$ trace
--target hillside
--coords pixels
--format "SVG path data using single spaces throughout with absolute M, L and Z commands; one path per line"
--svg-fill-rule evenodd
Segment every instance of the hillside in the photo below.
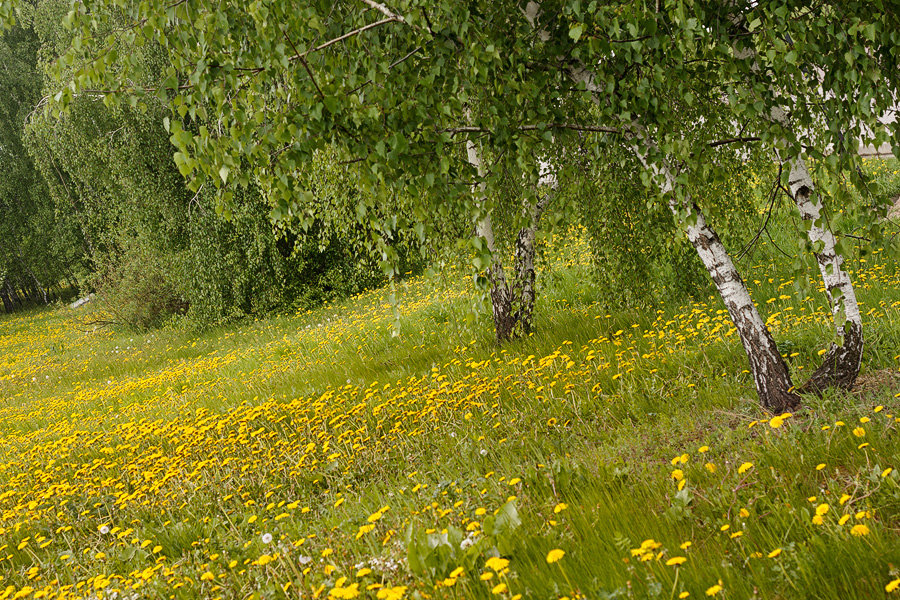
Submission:
M 758 407 L 743 355 L 727 315 L 713 299 L 651 314 L 609 314 L 592 301 L 586 247 L 577 243 L 546 254 L 552 274 L 542 291 L 536 335 L 497 349 L 483 315 L 470 318 L 474 291 L 461 275 L 411 279 L 397 286 L 400 338 L 392 337 L 393 309 L 384 289 L 308 313 L 264 319 L 194 335 L 173 327 L 142 336 L 89 322 L 99 316 L 58 308 L 0 319 L 0 598 L 193 598 L 360 597 L 637 598 L 652 597 L 873 598 L 898 587 L 900 556 L 900 439 L 896 431 L 900 406 L 900 273 L 877 253 L 857 262 L 854 276 L 866 316 L 867 346 L 860 391 L 810 399 L 802 413 L 768 418 Z M 798 380 L 815 365 L 830 328 L 820 294 L 804 295 L 762 262 L 748 276 Z

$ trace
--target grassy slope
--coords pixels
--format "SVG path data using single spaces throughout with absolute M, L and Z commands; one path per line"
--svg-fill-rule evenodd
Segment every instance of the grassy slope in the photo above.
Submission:
M 897 426 L 900 323 L 900 280 L 895 264 L 877 254 L 853 265 L 867 325 L 866 394 L 810 399 L 806 411 L 773 423 L 758 409 L 739 344 L 719 304 L 712 300 L 658 313 L 609 315 L 592 303 L 585 247 L 575 244 L 547 254 L 553 282 L 542 291 L 537 334 L 498 350 L 490 341 L 484 316 L 469 322 L 473 291 L 461 280 L 411 280 L 399 288 L 401 337 L 391 337 L 392 310 L 382 290 L 307 314 L 266 319 L 196 335 L 171 329 L 141 336 L 82 324 L 83 315 L 60 309 L 0 318 L 0 597 L 35 594 L 89 596 L 127 588 L 141 597 L 353 597 L 354 593 L 432 597 L 680 597 L 704 597 L 708 589 L 729 598 L 868 598 L 881 596 L 900 565 L 900 482 Z M 799 380 L 813 367 L 830 333 L 820 294 L 802 292 L 773 268 L 765 248 L 745 270 Z M 548 565 L 547 552 L 562 549 L 563 559 Z M 687 559 L 681 567 L 665 564 L 674 556 Z M 485 561 L 499 551 L 509 562 Z

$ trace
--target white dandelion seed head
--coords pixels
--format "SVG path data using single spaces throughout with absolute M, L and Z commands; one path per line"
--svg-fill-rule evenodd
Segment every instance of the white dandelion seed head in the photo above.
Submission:
M 272 534 L 270 533 L 264 533 L 261 537 L 262 541 L 264 544 L 268 544 L 272 542 L 273 538 Z
M 104 535 L 108 533 L 109 533 L 110 529 L 109 526 L 105 525 L 103 525 L 99 530 L 100 533 Z

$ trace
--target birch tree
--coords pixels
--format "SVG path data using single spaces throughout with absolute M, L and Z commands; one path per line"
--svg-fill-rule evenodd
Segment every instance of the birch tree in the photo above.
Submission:
M 433 229 L 434 216 L 458 214 L 481 226 L 475 244 L 489 246 L 485 218 L 499 184 L 498 170 L 485 167 L 485 156 L 499 157 L 518 168 L 525 181 L 536 182 L 539 160 L 556 141 L 576 132 L 590 136 L 594 152 L 612 146 L 628 148 L 643 164 L 642 178 L 674 214 L 717 287 L 742 340 L 762 405 L 777 413 L 799 404 L 787 368 L 714 225 L 715 214 L 728 206 L 692 194 L 692 184 L 726 176 L 725 163 L 737 160 L 751 143 L 787 160 L 805 155 L 861 184 L 851 152 L 834 152 L 865 136 L 878 143 L 896 135 L 876 120 L 897 94 L 897 21 L 887 2 L 821 2 L 812 7 L 790 0 L 727 3 L 681 0 L 640 3 L 620 1 L 472 2 L 402 0 L 384 3 L 368 0 L 306 3 L 302 8 L 281 0 L 203 5 L 181 1 L 166 5 L 126 0 L 89 0 L 75 4 L 67 20 L 74 32 L 73 48 L 59 64 L 60 88 L 53 96 L 54 111 L 64 107 L 78 94 L 101 94 L 109 101 L 126 100 L 138 106 L 152 95 L 170 104 L 174 114 L 167 124 L 177 151 L 173 158 L 194 187 L 209 183 L 226 205 L 235 187 L 254 181 L 268 193 L 276 214 L 302 215 L 314 209 L 314 197 L 299 184 L 298 171 L 315 151 L 332 144 L 370 186 L 419 199 L 410 223 L 426 238 Z M 140 67 L 112 50 L 122 44 L 158 44 L 168 58 L 163 86 L 148 87 Z M 734 48 L 748 39 L 755 43 L 757 69 Z M 771 117 L 775 106 L 785 111 L 790 127 Z M 735 31 L 735 14 L 746 20 L 747 35 Z M 826 238 L 816 240 L 814 251 L 825 253 Z M 835 300 L 841 287 L 826 284 Z M 537 193 L 525 191 L 536 208 Z M 522 209 L 523 223 L 535 212 Z M 819 79 L 803 74 L 828 73 Z

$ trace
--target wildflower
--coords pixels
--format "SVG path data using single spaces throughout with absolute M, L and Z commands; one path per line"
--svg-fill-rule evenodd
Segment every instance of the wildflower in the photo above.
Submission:
M 489 557 L 485 563 L 485 566 L 497 572 L 499 572 L 507 568 L 509 564 L 509 560 L 497 557 Z
M 686 557 L 681 556 L 673 557 L 666 561 L 666 566 L 678 566 L 687 561 Z
M 349 586 L 345 587 L 337 585 L 329 591 L 329 597 L 333 598 L 350 600 L 359 596 L 358 583 L 354 583 Z
M 826 468 L 826 464 L 825 463 L 821 463 L 816 466 L 816 470 L 819 471 L 820 471 Z
M 564 550 L 558 549 L 554 549 L 549 551 L 546 557 L 546 560 L 548 564 L 554 563 L 560 560 L 565 554 Z
M 742 518 L 746 518 L 750 516 L 750 515 L 749 511 L 745 508 L 741 508 L 739 512 L 739 514 Z
M 887 468 L 882 472 L 881 477 L 884 478 L 890 475 L 893 470 L 891 467 Z
M 867 434 L 865 429 L 861 427 L 858 427 L 853 430 L 853 434 L 857 437 L 863 437 Z
M 896 591 L 900 586 L 900 578 L 890 581 L 885 587 L 885 592 L 890 593 Z
M 852 527 L 850 532 L 853 536 L 860 537 L 870 534 L 870 529 L 866 525 L 862 524 L 857 524 Z
M 211 581 L 215 579 L 215 575 L 211 572 L 210 571 L 206 571 L 200 576 L 200 580 L 203 581 Z
M 816 515 L 820 516 L 824 516 L 828 513 L 830 508 L 828 504 L 820 504 L 816 509 Z
M 753 467 L 753 463 L 751 462 L 744 462 L 738 469 L 738 473 L 741 474 L 745 473 Z
M 379 590 L 375 596 L 380 600 L 399 600 L 404 597 L 408 586 L 397 586 L 395 587 L 386 587 Z
M 780 428 L 783 425 L 784 421 L 783 417 L 777 416 L 771 418 L 769 422 L 770 427 L 774 429 Z
M 698 452 L 701 453 L 705 453 L 709 451 L 709 447 L 705 445 L 698 448 Z
M 682 550 L 687 550 L 692 544 L 692 542 L 690 541 L 686 541 L 679 546 Z
M 705 463 L 705 467 L 709 472 L 714 474 L 715 473 L 717 469 L 716 465 L 710 462 Z
M 717 584 L 710 587 L 706 590 L 706 596 L 714 596 L 719 593 L 722 589 L 721 580 Z
M 559 503 L 554 507 L 553 512 L 558 514 L 559 513 L 564 510 L 568 507 L 567 504 L 563 503 Z
M 683 600 L 684 599 L 689 597 L 690 595 L 691 594 L 687 591 L 684 591 L 679 594 L 678 598 Z
M 782 552 L 782 548 L 777 548 L 773 550 L 767 555 L 768 557 L 769 558 L 775 558 L 779 556 Z
M 507 591 L 507 586 L 506 584 L 501 582 L 493 587 L 492 590 L 492 594 L 496 594 L 495 595 L 503 593 Z
M 684 478 L 684 474 L 682 470 L 680 469 L 676 469 L 671 472 L 670 478 L 671 477 L 675 482 L 680 481 Z
M 270 533 L 264 533 L 261 537 L 262 543 L 264 544 L 268 544 L 272 542 L 273 538 L 272 534 Z

